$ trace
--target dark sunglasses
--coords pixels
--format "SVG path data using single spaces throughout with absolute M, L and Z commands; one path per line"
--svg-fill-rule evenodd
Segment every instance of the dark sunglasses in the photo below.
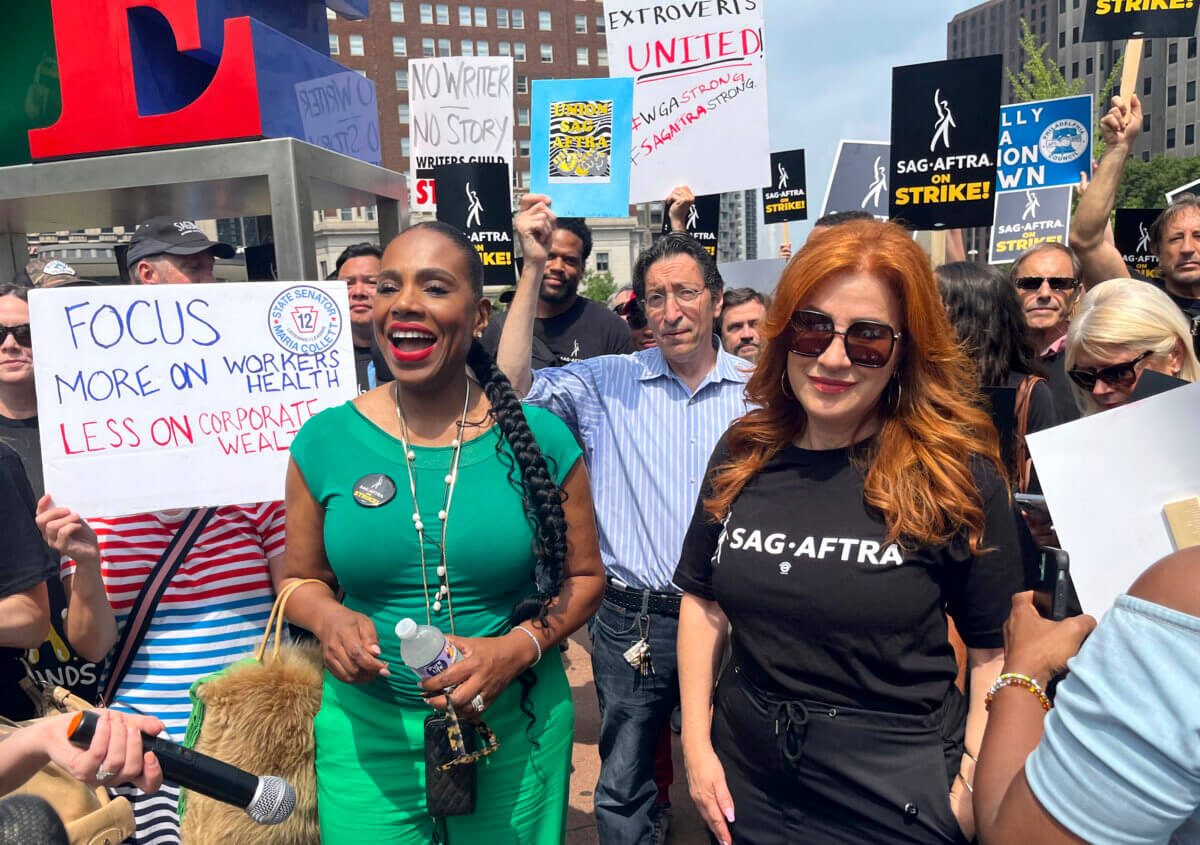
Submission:
M 1031 292 L 1039 290 L 1044 282 L 1048 284 L 1051 290 L 1062 292 L 1072 290 L 1078 285 L 1078 281 L 1072 277 L 1053 277 L 1024 276 L 1015 278 L 1014 283 L 1020 291 Z
M 855 321 L 843 332 L 836 331 L 833 319 L 818 311 L 802 310 L 794 313 L 790 321 L 792 336 L 789 348 L 792 353 L 808 357 L 818 357 L 826 351 L 836 336 L 842 336 L 847 357 L 853 364 L 871 368 L 885 367 L 901 334 L 885 323 L 866 320 Z
M 11 333 L 17 344 L 26 348 L 31 348 L 32 344 L 31 329 L 30 324 L 20 324 L 11 326 L 0 325 L 0 345 L 6 341 L 9 334 Z
M 1153 353 L 1146 351 L 1131 361 L 1112 365 L 1095 370 L 1073 369 L 1067 372 L 1073 382 L 1086 392 L 1091 392 L 1098 381 L 1102 381 L 1111 386 L 1126 388 L 1132 387 L 1137 381 L 1136 365 Z

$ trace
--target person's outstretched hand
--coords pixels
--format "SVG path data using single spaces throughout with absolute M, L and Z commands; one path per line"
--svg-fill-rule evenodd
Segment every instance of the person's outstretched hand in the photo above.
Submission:
M 681 185 L 675 187 L 664 201 L 668 207 L 668 214 L 671 232 L 686 232 L 686 223 L 689 212 L 694 204 L 696 197 L 688 185 Z
M 552 210 L 550 197 L 538 194 L 527 194 L 522 197 L 519 211 L 514 221 L 514 228 L 521 247 L 523 259 L 527 262 L 546 262 L 549 255 L 557 217 Z

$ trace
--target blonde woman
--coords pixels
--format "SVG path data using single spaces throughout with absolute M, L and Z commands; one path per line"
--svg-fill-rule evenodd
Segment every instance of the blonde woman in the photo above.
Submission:
M 1162 290 L 1143 281 L 1128 279 L 1112 279 L 1095 286 L 1082 298 L 1067 335 L 1065 363 L 1077 404 L 1085 415 L 1108 409 L 1128 402 L 1142 373 L 1147 369 L 1192 382 L 1200 378 L 1200 364 L 1191 344 L 1191 326 L 1183 313 Z

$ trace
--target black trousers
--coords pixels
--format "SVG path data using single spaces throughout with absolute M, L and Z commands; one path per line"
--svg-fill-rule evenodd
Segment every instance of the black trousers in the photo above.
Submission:
M 815 701 L 784 700 L 770 695 L 751 682 L 740 667 L 731 663 L 722 675 L 715 696 L 712 736 L 734 802 L 736 821 L 730 828 L 734 845 L 770 845 L 870 843 L 966 843 L 949 805 L 949 788 L 961 762 L 967 702 L 954 687 L 938 712 L 928 715 L 907 715 L 837 707 Z

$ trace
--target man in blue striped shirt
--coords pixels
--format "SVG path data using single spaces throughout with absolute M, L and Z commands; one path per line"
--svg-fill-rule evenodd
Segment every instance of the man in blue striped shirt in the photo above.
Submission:
M 746 362 L 724 352 L 712 331 L 721 306 L 723 287 L 713 259 L 692 237 L 677 233 L 666 235 L 638 257 L 633 276 L 634 295 L 642 304 L 658 347 L 626 355 L 608 355 L 532 372 L 530 366 L 532 334 L 538 291 L 555 221 L 547 196 L 525 195 L 516 223 L 525 263 L 499 345 L 498 362 L 526 402 L 551 410 L 568 424 L 584 446 L 595 503 L 601 550 L 609 579 L 604 602 L 594 621 L 592 661 L 602 718 L 600 744 L 602 767 L 594 798 L 599 838 L 606 845 L 654 843 L 655 825 L 652 812 L 658 792 L 653 776 L 654 748 L 679 698 L 675 652 L 680 592 L 671 581 L 712 449 L 732 421 L 745 413 Z

